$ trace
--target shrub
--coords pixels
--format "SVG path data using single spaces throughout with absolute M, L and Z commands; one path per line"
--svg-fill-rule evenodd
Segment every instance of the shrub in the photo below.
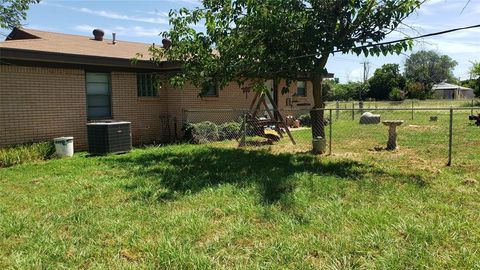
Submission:
M 299 116 L 298 119 L 301 123 L 302 126 L 311 127 L 312 123 L 310 114 L 306 114 Z
M 368 89 L 367 85 L 364 84 L 359 82 L 349 82 L 345 84 L 337 84 L 331 85 L 330 90 L 330 94 L 329 92 L 328 99 L 329 101 L 340 100 L 357 100 L 359 96 L 360 92 L 362 92 L 362 96 L 367 96 L 368 94 Z
M 407 91 L 408 98 L 413 99 L 419 99 L 424 100 L 430 97 L 431 95 L 430 91 L 427 89 L 430 89 L 423 84 L 424 83 L 416 82 L 411 82 L 407 84 L 406 93 Z
M 227 140 L 232 139 L 236 137 L 240 131 L 241 127 L 241 124 L 236 122 L 228 122 L 219 126 L 219 139 L 222 140 Z
M 0 149 L 0 167 L 8 167 L 24 163 L 38 161 L 47 160 L 53 157 L 55 153 L 55 148 L 53 142 L 42 142 L 40 143 L 34 143 L 16 146 L 9 148 L 4 149 Z
M 389 94 L 389 100 L 394 101 L 401 101 L 405 99 L 405 95 L 404 90 L 403 92 L 400 88 L 396 88 L 396 87 L 392 89 L 392 90 Z
M 219 132 L 218 127 L 215 123 L 208 121 L 198 123 L 194 124 L 185 124 L 183 128 L 184 132 L 184 140 L 191 142 L 189 143 L 199 144 L 211 142 L 219 140 Z

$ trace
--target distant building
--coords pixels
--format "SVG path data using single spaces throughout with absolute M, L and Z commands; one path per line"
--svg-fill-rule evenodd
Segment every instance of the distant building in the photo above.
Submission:
M 471 99 L 475 98 L 474 90 L 469 88 L 464 87 L 453 84 L 445 83 L 447 82 L 441 82 L 443 83 L 436 84 L 432 87 L 433 95 L 434 98 L 439 99 L 449 99 L 453 100 L 460 99 Z

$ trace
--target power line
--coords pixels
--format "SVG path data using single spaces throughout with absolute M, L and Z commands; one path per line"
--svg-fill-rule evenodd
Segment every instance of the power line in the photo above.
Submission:
M 406 38 L 390 41 L 366 45 L 355 47 L 349 48 L 352 49 L 360 49 L 378 46 L 384 45 L 388 45 L 392 44 L 406 41 L 413 40 L 430 37 L 449 33 L 458 31 L 471 29 L 480 27 L 480 23 L 479 25 L 475 25 L 464 27 L 451 29 L 427 34 L 413 37 Z M 302 58 L 318 56 L 318 52 L 314 54 L 307 54 L 307 55 L 292 57 L 288 59 L 298 59 Z M 335 50 L 331 52 L 333 53 L 342 52 L 345 50 Z
M 468 0 L 467 2 L 460 13 L 460 15 L 463 14 L 463 13 L 468 5 L 470 4 L 471 0 Z

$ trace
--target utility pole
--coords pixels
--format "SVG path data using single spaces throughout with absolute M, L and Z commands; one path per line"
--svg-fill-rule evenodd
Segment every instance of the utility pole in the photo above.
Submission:
M 367 60 L 364 61 L 360 63 L 363 65 L 363 81 L 364 87 L 368 79 L 369 74 L 370 62 Z M 359 92 L 359 99 L 361 102 L 362 98 L 362 88 Z
M 369 74 L 370 62 L 366 60 L 363 62 L 360 63 L 363 65 L 363 81 L 365 84 L 368 79 Z

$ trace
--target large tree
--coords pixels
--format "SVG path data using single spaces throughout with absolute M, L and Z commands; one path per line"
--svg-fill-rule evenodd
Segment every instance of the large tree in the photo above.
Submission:
M 472 78 L 473 79 L 479 79 L 480 77 L 480 62 L 472 62 L 472 66 L 470 70 L 470 74 Z
M 472 62 L 472 66 L 470 70 L 471 80 L 469 80 L 470 84 L 469 86 L 473 88 L 475 91 L 476 96 L 480 97 L 480 62 Z
M 400 72 L 399 65 L 397 64 L 385 64 L 380 68 L 376 70 L 373 76 L 369 79 L 369 83 L 370 87 L 369 97 L 374 98 L 378 100 L 384 100 L 389 99 L 391 94 L 392 90 L 397 89 L 404 89 L 406 84 L 406 80 Z
M 433 84 L 439 83 L 445 81 L 453 82 L 455 79 L 453 74 L 453 70 L 458 63 L 446 55 L 441 55 L 434 51 L 419 51 L 407 58 L 405 65 L 405 76 L 409 81 L 423 84 L 426 89 L 430 89 Z
M 198 86 L 218 85 L 221 89 L 233 80 L 241 84 L 249 81 L 254 89 L 261 90 L 265 80 L 272 79 L 276 82 L 281 79 L 289 81 L 304 77 L 313 82 L 314 109 L 324 107 L 325 97 L 322 92 L 322 80 L 327 72 L 325 68 L 329 58 L 334 53 L 352 53 L 371 55 L 377 55 L 403 51 L 411 48 L 412 42 L 406 41 L 381 45 L 375 45 L 398 28 L 402 21 L 422 4 L 420 0 L 236 0 L 203 0 L 203 7 L 191 10 L 183 9 L 170 12 L 171 29 L 162 34 L 172 40 L 168 50 L 152 49 L 154 59 L 177 60 L 183 62 L 183 70 L 169 79 L 174 86 L 182 86 L 187 80 Z M 312 110 L 313 137 L 325 137 L 323 126 L 323 110 Z M 196 31 L 194 24 L 204 23 L 206 31 Z
M 354 100 L 358 100 L 360 93 L 366 94 L 365 89 L 364 90 L 365 84 L 362 82 L 349 82 L 342 84 L 338 83 L 331 86 L 331 92 L 327 99 L 330 101 L 341 101 Z
M 29 8 L 30 4 L 35 4 L 40 2 L 40 0 L 0 0 L 1 5 L 0 6 L 0 28 L 6 29 L 15 27 L 20 26 L 22 20 L 26 19 L 26 13 Z

